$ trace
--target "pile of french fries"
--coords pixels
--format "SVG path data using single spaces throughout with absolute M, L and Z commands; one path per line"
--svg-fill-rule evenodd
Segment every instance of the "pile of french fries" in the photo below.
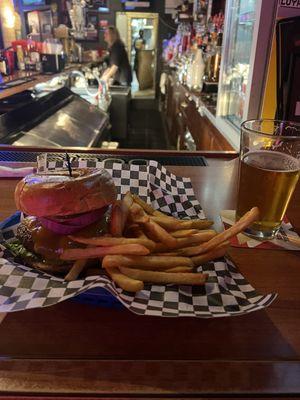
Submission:
M 156 210 L 137 196 L 128 192 L 122 200 L 115 202 L 112 206 L 109 229 L 109 235 L 89 238 L 77 236 L 69 236 L 73 241 L 86 247 L 65 250 L 61 255 L 61 259 L 74 261 L 74 265 L 65 278 L 67 280 L 75 280 L 86 266 L 88 259 L 100 259 L 102 267 L 117 285 L 128 292 L 136 292 L 144 289 L 144 283 L 203 285 L 207 279 L 207 274 L 196 272 L 197 267 L 204 263 L 224 256 L 229 246 L 229 239 L 242 231 L 259 218 L 259 211 L 256 207 L 247 212 L 236 224 L 219 234 L 214 230 L 210 228 L 214 222 L 207 220 L 194 219 L 186 220 L 180 220 Z

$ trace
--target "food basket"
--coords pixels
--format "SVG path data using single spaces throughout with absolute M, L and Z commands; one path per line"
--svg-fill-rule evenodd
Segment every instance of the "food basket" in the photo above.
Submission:
M 120 289 L 107 275 L 91 276 L 69 282 L 63 280 L 32 269 L 20 264 L 2 244 L 14 238 L 19 221 L 23 217 L 19 212 L 0 225 L 0 249 L 2 253 L 0 260 L 0 312 L 12 312 L 33 308 L 51 306 L 68 299 L 110 307 L 119 307 L 118 303 L 135 313 L 142 315 L 174 317 L 192 317 L 209 318 L 242 315 L 265 308 L 276 298 L 276 294 L 260 295 L 254 289 L 229 259 L 223 258 L 208 262 L 198 267 L 197 271 L 207 273 L 209 277 L 207 282 L 204 286 L 145 284 L 145 289 L 135 293 L 130 293 Z M 116 163 L 105 167 L 112 174 L 120 199 L 129 190 L 148 202 L 156 209 L 181 219 L 204 218 L 204 213 L 194 194 L 190 179 L 173 175 L 155 161 L 151 161 L 146 165 L 132 165 Z M 103 168 L 103 162 L 96 160 L 76 161 L 75 167 L 82 167 Z M 41 168 L 51 170 L 66 167 L 59 162 L 50 162 L 46 160 Z

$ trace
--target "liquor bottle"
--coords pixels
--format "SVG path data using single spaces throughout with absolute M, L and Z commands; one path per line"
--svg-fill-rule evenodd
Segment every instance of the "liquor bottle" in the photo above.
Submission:
M 194 59 L 192 63 L 192 87 L 193 89 L 201 91 L 202 89 L 204 72 L 205 68 L 205 64 L 203 60 L 203 53 L 201 48 L 199 47 L 196 52 Z
M 214 53 L 211 58 L 210 64 L 209 79 L 207 80 L 214 82 L 218 82 L 219 80 L 220 65 L 221 61 L 222 43 L 223 35 L 220 31 L 218 34 L 217 41 L 215 48 Z
M 31 45 L 30 48 L 30 54 L 31 70 L 40 70 L 41 68 L 41 61 L 39 52 L 37 51 L 33 45 Z
M 6 76 L 9 75 L 9 67 L 7 59 L 4 51 L 1 51 L 0 56 L 0 72 L 1 74 Z
M 214 27 L 211 33 L 211 37 L 213 45 L 216 45 L 218 37 L 218 29 L 216 25 L 214 25 Z
M 194 64 L 195 56 L 194 52 L 192 53 L 191 53 L 189 57 L 186 61 L 185 65 L 186 71 L 186 78 L 185 82 L 189 89 L 192 89 L 193 85 L 194 73 Z
M 0 54 L 0 74 L 2 75 L 6 75 L 6 67 L 5 62 L 3 57 L 3 53 L 1 51 Z
M 212 61 L 212 57 L 214 53 L 214 48 L 212 40 L 210 34 L 207 38 L 206 42 L 206 46 L 203 48 L 204 54 L 205 66 L 204 79 L 205 81 L 209 80 L 210 76 L 211 66 Z
M 25 70 L 28 71 L 29 71 L 31 67 L 30 66 L 31 62 L 30 58 L 30 54 L 28 46 L 25 48 L 24 49 L 24 56 Z
M 17 45 L 16 50 L 17 55 L 18 65 L 19 70 L 23 71 L 25 70 L 25 66 L 24 55 L 23 50 L 21 45 Z

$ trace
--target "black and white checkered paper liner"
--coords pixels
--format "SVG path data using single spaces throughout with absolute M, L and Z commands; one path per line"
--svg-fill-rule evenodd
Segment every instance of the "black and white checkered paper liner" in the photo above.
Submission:
M 143 315 L 174 317 L 198 317 L 207 318 L 240 315 L 255 311 L 267 307 L 276 298 L 276 294 L 259 295 L 255 290 L 239 272 L 232 262 L 226 259 L 220 259 L 203 265 L 197 269 L 209 274 L 208 282 L 203 286 L 169 285 L 157 285 L 145 284 L 145 289 L 135 294 L 127 292 L 117 287 L 111 279 L 105 275 L 93 276 L 70 282 L 64 280 L 27 267 L 17 263 L 1 243 L 13 239 L 21 217 L 21 213 L 17 213 L 0 225 L 0 312 L 11 312 L 53 305 L 89 290 L 99 287 L 104 288 L 119 300 L 126 308 L 135 313 Z M 152 160 L 148 166 L 142 166 L 114 164 L 108 169 L 113 176 L 120 197 L 129 189 L 151 202 L 154 207 L 173 215 L 183 218 L 205 217 L 200 205 L 196 200 L 191 183 L 189 178 L 183 178 L 170 174 L 166 169 Z M 89 161 L 79 167 L 101 167 L 101 163 L 95 161 L 92 165 Z M 50 169 L 54 169 L 63 165 L 49 165 Z

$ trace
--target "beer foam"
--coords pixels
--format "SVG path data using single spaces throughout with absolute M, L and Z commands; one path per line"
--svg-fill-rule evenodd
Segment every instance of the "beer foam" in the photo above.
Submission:
M 275 171 L 294 172 L 300 170 L 300 160 L 295 159 L 294 157 L 287 154 L 275 151 L 259 150 L 257 151 L 251 151 L 245 154 L 242 160 L 247 164 L 254 167 L 265 170 Z

